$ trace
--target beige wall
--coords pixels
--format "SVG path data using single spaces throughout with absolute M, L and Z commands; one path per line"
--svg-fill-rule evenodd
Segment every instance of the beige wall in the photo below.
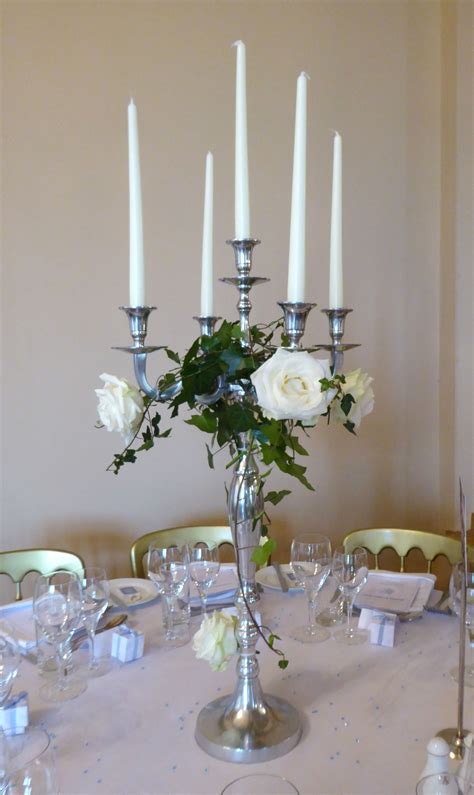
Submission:
M 95 429 L 95 387 L 103 370 L 131 377 L 131 360 L 110 348 L 128 342 L 126 320 L 116 307 L 128 301 L 128 195 L 126 108 L 131 93 L 139 108 L 148 299 L 159 306 L 150 323 L 150 342 L 184 350 L 198 330 L 191 316 L 198 312 L 204 158 L 208 148 L 214 151 L 216 180 L 215 265 L 218 276 L 232 275 L 232 257 L 224 242 L 233 232 L 233 168 L 234 40 L 241 37 L 247 45 L 251 228 L 264 241 L 255 258 L 255 273 L 272 279 L 254 292 L 254 320 L 274 318 L 286 286 L 295 78 L 303 68 L 309 73 L 307 295 L 322 307 L 327 303 L 332 127 L 341 131 L 344 143 L 344 248 L 346 301 L 354 310 L 347 327 L 348 340 L 363 344 L 346 358 L 348 367 L 361 366 L 375 375 L 376 409 L 355 440 L 339 428 L 320 427 L 311 436 L 308 475 L 318 489 L 312 494 L 294 484 L 292 496 L 272 512 L 282 555 L 297 530 L 315 528 L 338 540 L 352 527 L 388 524 L 441 530 L 454 522 L 455 480 L 461 467 L 471 489 L 472 445 L 472 301 L 470 201 L 470 49 L 473 31 L 470 3 L 404 2 L 3 2 L 3 174 L 2 289 L 3 371 L 3 450 L 2 539 L 5 548 L 50 544 L 79 551 L 91 562 L 107 563 L 111 574 L 127 574 L 129 542 L 139 533 L 178 523 L 225 522 L 224 469 L 208 471 L 201 434 L 176 421 L 172 438 L 115 477 L 104 470 L 120 440 Z M 221 315 L 235 317 L 236 293 L 217 283 L 215 305 Z M 309 323 L 307 341 L 327 338 L 326 320 L 316 309 Z M 160 353 L 149 364 L 153 375 L 167 364 Z M 288 484 L 278 475 L 274 487 Z

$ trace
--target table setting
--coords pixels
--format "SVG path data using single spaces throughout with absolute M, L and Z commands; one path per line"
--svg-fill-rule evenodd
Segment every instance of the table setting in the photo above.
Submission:
M 233 765 L 209 756 L 194 741 L 196 715 L 214 693 L 232 690 L 234 654 L 226 668 L 217 672 L 195 656 L 192 641 L 202 622 L 202 612 L 189 615 L 190 641 L 182 645 L 167 642 L 161 597 L 130 610 L 129 623 L 145 637 L 143 655 L 128 663 L 116 663 L 104 676 L 87 678 L 87 690 L 68 703 L 47 705 L 41 694 L 42 682 L 52 676 L 24 657 L 13 687 L 28 692 L 30 729 L 48 731 L 59 789 L 64 795 L 76 793 L 219 793 L 235 779 L 266 775 L 285 779 L 302 795 L 348 793 L 413 793 L 423 768 L 428 740 L 453 712 L 457 686 L 448 671 L 456 659 L 458 622 L 453 614 L 424 612 L 421 620 L 400 622 L 394 647 L 388 648 L 368 642 L 341 646 L 332 635 L 325 642 L 307 643 L 296 639 L 293 632 L 308 612 L 307 595 L 302 588 L 284 590 L 264 586 L 257 604 L 262 622 L 280 637 L 291 664 L 282 672 L 259 642 L 261 672 L 277 696 L 293 701 L 303 719 L 302 739 L 290 753 L 265 763 Z M 320 611 L 329 605 L 337 589 L 336 579 L 330 573 L 318 593 Z M 214 596 L 229 594 L 229 578 L 236 575 L 234 566 L 223 567 L 224 577 L 214 583 Z M 31 607 L 5 606 L 0 613 L 9 618 L 33 611 Z M 138 766 L 128 763 L 135 755 L 141 760 Z M 471 689 L 467 714 L 473 714 Z M 282 565 L 282 570 L 292 574 L 291 564 Z M 119 614 L 115 606 L 104 616 Z M 160 752 L 150 755 L 158 740 Z M 209 605 L 207 616 L 215 614 Z

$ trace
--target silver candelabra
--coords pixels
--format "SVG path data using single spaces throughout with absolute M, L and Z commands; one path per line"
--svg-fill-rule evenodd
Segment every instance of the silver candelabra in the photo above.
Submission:
M 259 679 L 259 667 L 256 651 L 258 631 L 250 611 L 259 599 L 255 581 L 256 567 L 251 558 L 253 550 L 259 544 L 263 503 L 258 466 L 253 456 L 249 434 L 243 432 L 239 437 L 239 459 L 235 467 L 228 495 L 228 513 L 238 562 L 239 586 L 236 604 L 238 615 L 237 635 L 239 642 L 239 655 L 236 668 L 237 680 L 233 693 L 213 701 L 201 710 L 197 720 L 195 736 L 200 747 L 214 757 L 233 762 L 264 762 L 289 752 L 299 741 L 302 729 L 299 714 L 293 706 L 281 698 L 264 694 Z M 345 351 L 358 346 L 342 342 L 345 319 L 351 308 L 323 309 L 328 318 L 331 343 L 302 348 L 301 343 L 309 313 L 316 303 L 281 301 L 288 350 L 329 351 L 333 373 L 340 372 Z M 128 316 L 133 345 L 117 349 L 133 354 L 136 380 L 141 390 L 150 398 L 163 403 L 174 398 L 182 388 L 180 381 L 161 391 L 149 383 L 146 373 L 147 355 L 165 346 L 146 346 L 148 317 L 155 307 L 148 306 L 130 307 L 120 307 Z M 251 348 L 250 325 L 251 302 L 249 296 L 252 287 L 269 279 L 251 276 L 253 250 L 260 241 L 255 239 L 234 240 L 226 241 L 233 247 L 237 276 L 221 279 L 226 283 L 234 285 L 239 291 L 238 311 L 243 347 Z M 197 396 L 200 403 L 210 405 L 220 399 L 243 400 L 249 393 L 255 397 L 251 383 L 246 388 L 223 375 L 218 378 L 214 393 Z M 213 316 L 196 316 L 200 329 L 200 336 L 212 336 L 219 317 Z

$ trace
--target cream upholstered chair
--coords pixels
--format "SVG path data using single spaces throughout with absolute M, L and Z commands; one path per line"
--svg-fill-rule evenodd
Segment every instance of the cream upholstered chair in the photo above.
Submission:
M 15 597 L 17 601 L 22 598 L 21 583 L 28 573 L 35 572 L 41 574 L 47 574 L 56 570 L 79 571 L 84 568 L 84 562 L 79 555 L 67 551 L 46 549 L 23 549 L 0 553 L 0 574 L 8 575 L 15 585 Z
M 200 543 L 208 544 L 212 543 L 221 546 L 225 544 L 233 546 L 232 534 L 229 526 L 179 526 L 150 532 L 138 538 L 133 544 L 130 550 L 130 557 L 133 576 L 143 578 L 145 574 L 143 562 L 151 542 L 156 543 L 163 547 L 180 546 L 187 544 L 192 547 Z
M 461 561 L 461 548 L 460 541 L 433 533 L 415 530 L 392 528 L 368 528 L 353 531 L 344 538 L 343 544 L 346 551 L 351 552 L 357 547 L 362 547 L 375 556 L 375 568 L 379 569 L 379 556 L 382 550 L 389 548 L 394 550 L 400 558 L 400 572 L 405 571 L 405 560 L 410 550 L 419 549 L 427 561 L 427 571 L 431 573 L 432 563 L 439 556 L 445 556 L 451 565 Z M 474 549 L 468 547 L 468 557 L 474 560 Z

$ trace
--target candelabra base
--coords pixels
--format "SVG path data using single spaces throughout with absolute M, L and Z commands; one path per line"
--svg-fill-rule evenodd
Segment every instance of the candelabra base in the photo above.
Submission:
M 239 709 L 234 702 L 234 696 L 229 694 L 211 702 L 200 711 L 197 721 L 195 737 L 198 744 L 206 753 L 221 760 L 238 763 L 262 763 L 282 756 L 290 751 L 297 745 L 302 733 L 301 720 L 296 709 L 286 701 L 277 697 L 266 695 L 263 700 L 246 709 Z

